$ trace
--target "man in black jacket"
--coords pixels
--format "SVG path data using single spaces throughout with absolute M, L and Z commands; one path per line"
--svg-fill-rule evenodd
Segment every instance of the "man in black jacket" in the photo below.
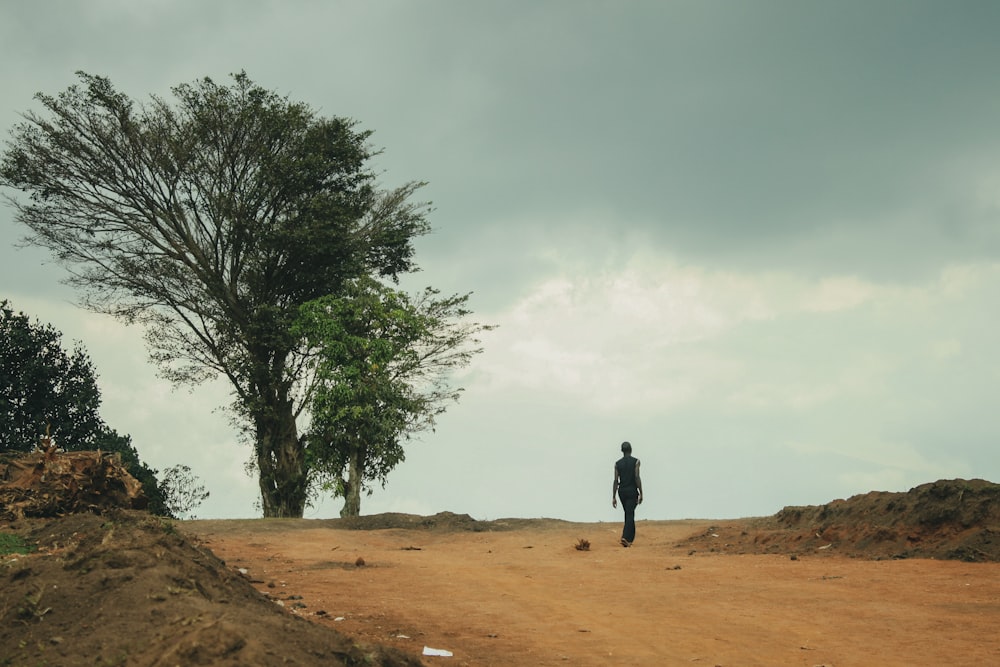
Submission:
M 621 541 L 622 547 L 630 547 L 635 537 L 635 523 L 634 516 L 637 505 L 642 503 L 643 498 L 642 485 L 640 474 L 640 461 L 631 455 L 632 449 L 631 444 L 626 441 L 620 446 L 624 456 L 615 463 L 614 479 L 612 493 L 612 503 L 615 508 L 620 497 L 625 515 L 625 520 Z

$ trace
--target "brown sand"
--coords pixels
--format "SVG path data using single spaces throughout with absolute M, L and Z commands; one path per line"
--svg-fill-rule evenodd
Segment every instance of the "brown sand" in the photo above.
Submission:
M 712 521 L 639 522 L 637 543 L 627 550 L 616 543 L 621 526 L 538 520 L 511 524 L 508 530 L 474 530 L 443 527 L 348 530 L 320 520 L 186 521 L 181 530 L 197 536 L 233 569 L 244 568 L 256 587 L 292 613 L 369 643 L 385 643 L 418 657 L 425 646 L 450 650 L 454 657 L 422 657 L 427 665 L 789 665 L 845 667 L 849 665 L 1000 665 L 1000 564 L 923 559 L 872 560 L 834 555 L 819 549 L 796 554 L 739 554 L 709 545 L 733 532 L 733 521 L 713 539 Z M 579 539 L 590 540 L 590 550 L 576 550 Z

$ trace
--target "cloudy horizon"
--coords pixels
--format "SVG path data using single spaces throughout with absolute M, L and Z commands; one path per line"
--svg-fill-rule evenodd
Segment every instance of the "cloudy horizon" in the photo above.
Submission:
M 433 201 L 432 233 L 416 241 L 419 272 L 402 281 L 413 292 L 429 284 L 449 294 L 470 292 L 474 320 L 499 326 L 483 336 L 484 352 L 456 377 L 463 399 L 407 449 L 407 458 L 362 505 L 362 512 L 467 513 L 479 519 L 542 516 L 582 521 L 619 521 L 610 501 L 612 467 L 622 440 L 630 440 L 642 467 L 647 496 L 637 518 L 727 518 L 771 514 L 788 505 L 818 504 L 873 490 L 900 491 L 942 478 L 1000 479 L 999 351 L 994 341 L 1000 320 L 1000 70 L 1000 4 L 976 1 L 955 7 L 933 2 L 754 3 L 549 1 L 503 3 L 413 2 L 52 2 L 43 6 L 0 0 L 0 125 L 9 130 L 40 92 L 57 93 L 75 82 L 75 70 L 103 75 L 138 102 L 204 76 L 223 81 L 236 71 L 323 114 L 355 118 L 382 151 L 373 164 L 384 187 L 427 180 L 417 197 Z M 137 331 L 76 307 L 63 270 L 41 250 L 16 246 L 23 233 L 7 204 L 0 205 L 0 297 L 86 347 L 98 371 L 106 423 L 131 437 L 143 460 L 156 469 L 188 464 L 212 495 L 195 513 L 204 518 L 256 517 L 257 483 L 243 468 L 250 454 L 219 409 L 230 401 L 223 382 L 179 390 L 157 378 Z M 336 516 L 342 502 L 327 500 L 306 511 L 308 517 Z

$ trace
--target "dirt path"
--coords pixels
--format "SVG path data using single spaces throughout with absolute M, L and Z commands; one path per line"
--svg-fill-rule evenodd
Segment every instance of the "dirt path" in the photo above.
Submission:
M 1000 665 L 1000 565 L 927 560 L 876 561 L 818 556 L 692 554 L 678 542 L 711 524 L 697 521 L 640 522 L 638 544 L 627 550 L 616 544 L 618 525 L 540 523 L 518 530 L 485 532 L 397 529 L 375 530 L 332 529 L 314 521 L 188 521 L 182 528 L 198 537 L 232 567 L 245 568 L 260 590 L 277 598 L 296 613 L 368 641 L 387 643 L 418 656 L 424 646 L 452 650 L 453 658 L 423 658 L 427 664 L 480 665 L 831 665 Z M 573 548 L 581 537 L 592 542 L 589 552 Z

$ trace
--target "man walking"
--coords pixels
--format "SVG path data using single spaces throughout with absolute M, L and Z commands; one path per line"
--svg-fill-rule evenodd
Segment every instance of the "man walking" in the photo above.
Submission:
M 617 502 L 620 497 L 625 515 L 624 526 L 621 541 L 622 547 L 630 547 L 635 537 L 635 509 L 643 500 L 642 484 L 640 474 L 640 461 L 631 455 L 632 449 L 631 444 L 626 441 L 621 446 L 623 457 L 615 463 L 614 479 L 612 493 L 612 501 L 613 507 L 617 508 Z

